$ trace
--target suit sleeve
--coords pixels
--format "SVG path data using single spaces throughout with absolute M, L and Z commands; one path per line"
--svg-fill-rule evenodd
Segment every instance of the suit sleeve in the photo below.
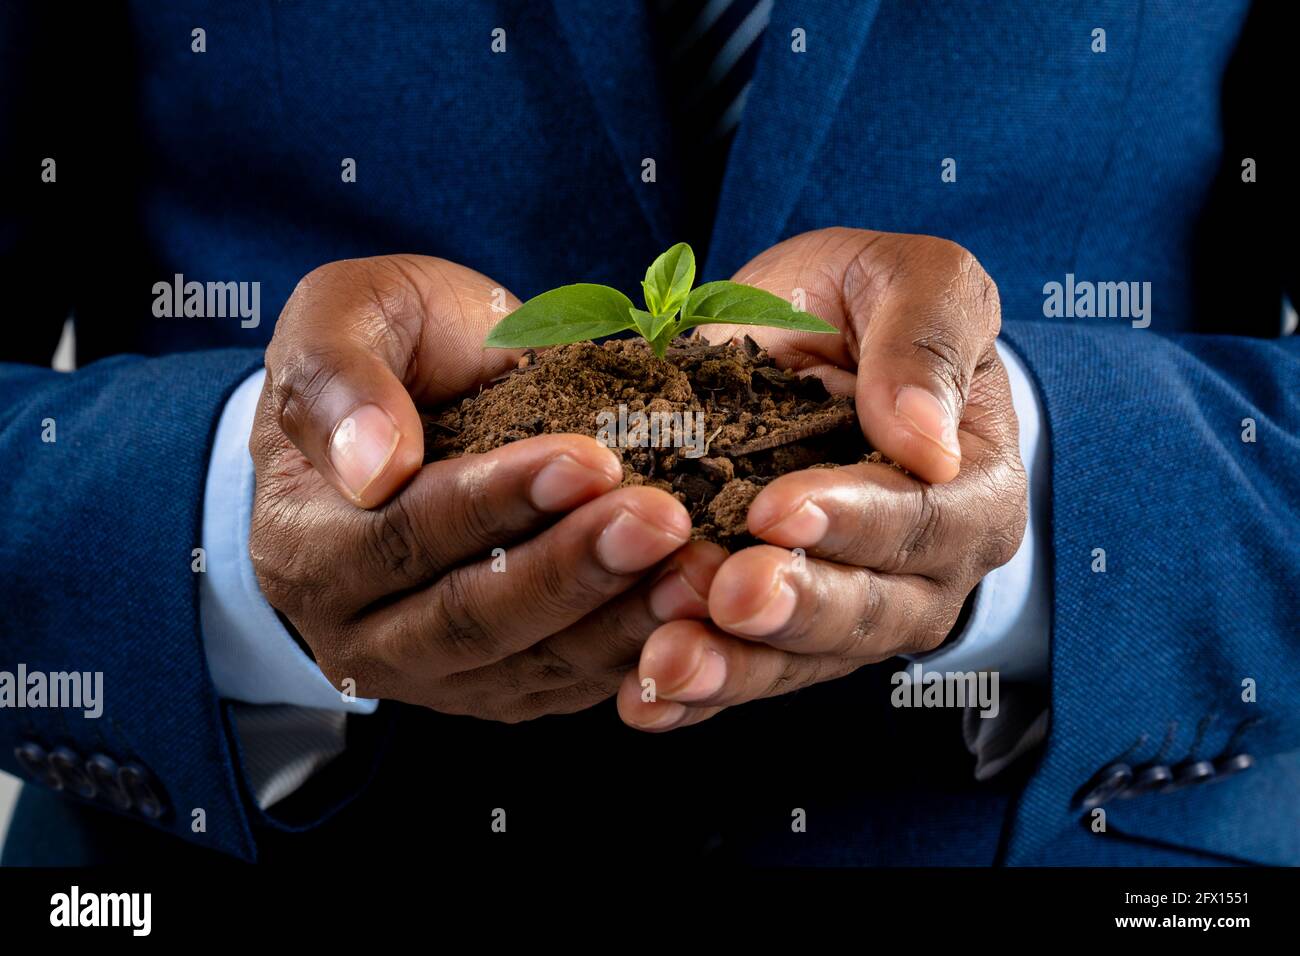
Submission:
M 6 296 L 6 323 L 0 346 L 0 714 L 0 769 L 205 846 L 250 860 L 254 845 L 224 720 L 205 665 L 199 626 L 197 573 L 193 569 L 212 431 L 229 392 L 261 363 L 261 350 L 212 351 L 159 358 L 116 357 L 67 374 L 48 368 L 61 328 L 79 302 L 97 293 L 96 271 L 111 260 L 89 239 L 83 202 L 97 185 L 85 176 L 96 162 L 87 110 L 60 98 L 48 72 L 79 68 L 76 45 L 94 41 L 93 31 L 63 29 L 59 11 L 36 4 L 6 4 L 0 10 L 0 274 Z M 125 336 L 140 317 L 124 311 L 115 317 Z
M 0 595 L 0 670 L 27 675 L 13 706 L 0 714 L 0 767 L 34 782 L 61 790 L 203 845 L 245 858 L 253 857 L 253 843 L 226 730 L 205 662 L 200 631 L 195 548 L 199 547 L 202 497 L 212 430 L 228 394 L 262 359 L 257 350 L 227 350 L 159 358 L 113 357 L 69 374 L 14 364 L 0 364 L 0 406 L 7 411 L 0 429 Z M 83 688 L 101 687 L 97 708 L 80 707 L 66 694 L 55 697 L 57 675 L 75 675 Z M 33 695 L 33 675 L 48 682 L 44 702 Z
M 1100 771 L 1118 761 L 1136 769 L 1157 762 L 1175 769 L 1245 754 L 1257 761 L 1300 748 L 1300 534 L 1300 340 L 1158 333 L 1129 327 L 1013 321 L 1004 322 L 1003 335 L 1023 358 L 1037 383 L 1047 414 L 1051 453 L 1051 553 L 1053 557 L 1052 726 L 1042 765 L 1025 801 L 1043 807 L 1075 806 Z

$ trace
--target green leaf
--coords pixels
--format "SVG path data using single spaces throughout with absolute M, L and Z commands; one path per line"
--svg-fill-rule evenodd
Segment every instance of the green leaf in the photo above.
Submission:
M 763 289 L 727 281 L 717 281 L 700 286 L 691 292 L 683 308 L 683 316 L 677 332 L 703 324 L 733 324 L 776 327 L 790 330 L 820 333 L 838 333 L 838 329 L 817 317 L 795 309 L 790 302 Z
M 630 312 L 633 307 L 630 299 L 617 290 L 603 285 L 581 283 L 560 287 L 543 293 L 530 299 L 496 325 L 485 340 L 485 347 L 508 348 L 535 347 L 573 343 L 611 335 L 632 327 L 636 324 Z
M 642 281 L 643 298 L 645 303 L 651 314 L 658 314 L 659 302 L 656 289 L 649 285 L 646 281 Z
M 677 310 L 675 309 L 669 312 L 655 316 L 655 320 L 651 329 L 651 334 L 649 337 L 652 341 L 658 339 L 668 328 L 676 318 Z
M 628 309 L 633 319 L 634 324 L 638 332 L 648 341 L 652 340 L 654 336 L 654 325 L 656 321 L 656 317 L 649 312 L 635 308 L 634 305 Z
M 645 340 L 649 343 L 657 357 L 663 358 L 666 352 L 667 345 L 672 336 L 672 325 L 676 315 L 676 309 L 671 313 L 656 315 L 632 307 L 630 311 L 632 315 L 637 329 Z
M 686 300 L 695 279 L 696 267 L 695 258 L 691 247 L 685 243 L 678 243 L 657 258 L 647 270 L 643 286 L 647 306 L 655 316 L 675 312 Z

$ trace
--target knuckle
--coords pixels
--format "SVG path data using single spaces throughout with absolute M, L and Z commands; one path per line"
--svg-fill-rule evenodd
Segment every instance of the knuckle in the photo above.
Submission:
M 265 553 L 249 552 L 255 555 L 252 560 L 254 573 L 261 592 L 271 606 L 280 612 L 293 616 L 299 614 L 305 603 L 301 586 L 284 573 L 284 568 L 279 560 L 269 558 Z
M 920 353 L 931 370 L 954 395 L 967 396 L 971 378 L 971 372 L 963 358 L 962 348 L 955 339 L 954 332 L 948 324 L 936 322 L 911 338 L 911 346 L 915 353 Z
M 369 642 L 365 641 L 358 629 L 343 621 L 337 621 L 323 630 L 324 638 L 312 644 L 313 654 L 322 673 L 333 687 L 359 697 L 387 697 L 390 689 L 396 686 L 396 669 L 378 656 Z
M 467 569 L 457 568 L 444 575 L 433 588 L 431 594 L 433 619 L 437 624 L 439 635 L 451 653 L 458 656 L 469 654 L 479 658 L 496 656 L 500 648 L 500 642 L 485 624 Z
M 898 616 L 900 624 L 891 634 L 889 645 L 878 657 L 925 654 L 937 648 L 946 638 L 960 610 L 961 602 L 957 602 L 950 616 L 945 616 L 946 598 L 915 595 L 909 595 L 904 601 L 906 605 Z
M 373 519 L 368 523 L 366 534 L 369 553 L 376 559 L 380 571 L 389 577 L 407 580 L 419 574 L 422 557 L 430 552 L 420 539 L 419 524 L 414 519 L 403 495 L 399 494 L 382 508 L 373 513 Z
M 579 679 L 580 671 L 573 663 L 562 656 L 549 643 L 544 641 L 531 647 L 526 654 L 516 655 L 520 665 L 527 669 L 528 675 L 527 683 L 531 689 L 546 687 Z
M 546 640 L 507 657 L 491 667 L 491 679 L 500 691 L 509 696 L 519 696 L 563 688 L 582 679 L 581 670 L 554 650 Z
M 291 294 L 290 301 L 297 302 L 312 295 L 314 291 L 323 285 L 328 285 L 346 265 L 346 260 L 323 263 L 312 269 L 299 280 Z
M 861 597 L 852 623 L 843 636 L 826 649 L 826 653 L 833 657 L 858 657 L 863 655 L 865 649 L 871 644 L 878 633 L 881 610 L 881 590 L 878 580 L 871 572 L 864 570 L 858 574 Z
M 478 548 L 501 540 L 503 536 L 502 519 L 502 510 L 499 499 L 492 495 L 483 493 L 484 479 L 475 468 L 461 471 L 456 481 L 456 486 L 448 498 L 454 519 L 452 525 L 458 529 L 458 535 Z
M 943 579 L 978 581 L 990 571 L 1005 564 L 1014 557 L 1022 541 L 1028 518 L 1026 475 L 1017 455 L 992 460 L 972 458 L 963 464 L 964 475 L 961 489 L 946 500 L 942 530 L 928 536 L 932 539 L 941 538 L 949 549 L 949 560 L 944 563 Z M 926 533 L 918 529 L 913 532 L 925 548 Z M 930 490 L 932 499 L 940 496 Z
M 648 639 L 656 625 L 640 613 L 615 613 L 607 622 L 607 626 L 599 631 L 597 648 L 602 660 L 608 661 L 610 667 L 621 670 L 632 665 L 635 661 L 640 648 Z
M 575 612 L 599 606 L 609 599 L 614 591 L 612 575 L 593 566 L 574 568 L 554 560 L 540 560 L 533 563 L 526 585 L 526 603 L 546 620 L 559 620 L 576 616 Z
M 585 710 L 614 696 L 617 692 L 622 679 L 593 678 L 580 681 L 567 687 L 563 691 L 532 695 L 535 700 L 536 716 L 570 714 Z
M 321 569 L 318 556 L 313 550 L 298 547 L 301 536 L 292 520 L 286 521 L 281 508 L 273 505 L 254 507 L 251 520 L 248 552 L 252 567 L 262 593 L 273 608 L 291 616 L 299 615 L 312 606 L 325 588 L 326 578 Z
M 974 306 L 974 319 L 979 323 L 978 328 L 990 339 L 996 336 L 1000 328 L 1000 297 L 996 284 L 975 256 L 965 248 L 954 243 L 955 272 L 952 293 L 962 305 L 962 310 L 970 314 L 966 304 Z
M 398 257 L 383 257 L 383 270 L 367 269 L 363 275 L 364 285 L 363 313 L 371 320 L 360 324 L 358 334 L 368 350 L 385 356 L 390 366 L 408 379 L 414 376 L 413 364 L 420 353 L 424 322 L 411 320 L 425 311 L 417 305 L 419 297 L 412 279 Z
M 279 350 L 277 360 L 273 362 L 268 352 L 267 371 L 270 407 L 276 421 L 287 435 L 296 436 L 305 431 L 322 396 L 340 374 L 340 363 L 334 361 L 332 350 L 297 346 Z
M 845 542 L 836 552 L 827 556 L 846 564 L 855 566 L 868 565 L 875 566 L 875 561 L 879 559 L 883 550 L 882 543 L 890 541 L 896 534 L 893 530 L 894 509 L 887 507 L 874 507 L 864 505 L 857 508 L 851 519 L 844 526 Z M 856 489 L 864 502 L 870 502 L 879 489 L 877 482 L 869 475 L 856 475 Z
M 519 655 L 514 655 L 503 660 L 490 668 L 490 682 L 499 693 L 508 698 L 518 697 L 533 690 L 535 686 L 531 676 L 513 659 Z
M 976 542 L 971 550 L 973 570 L 977 579 L 1010 561 L 1018 551 L 1028 522 L 1027 476 L 1017 451 L 976 469 L 971 476 L 978 486 L 973 498 L 983 505 L 971 511 L 979 517 L 970 521 L 969 540 Z
M 815 675 L 821 665 L 819 657 L 803 657 L 791 654 L 787 654 L 782 662 L 777 674 L 767 682 L 763 690 L 758 696 L 763 697 L 775 696 L 790 692 L 816 680 Z
M 910 626 L 901 636 L 900 647 L 893 653 L 898 654 L 924 654 L 936 649 L 946 638 L 951 628 L 930 619 Z
M 1005 520 L 995 526 L 988 538 L 988 546 L 985 554 L 986 570 L 1002 566 L 1011 560 L 1019 549 L 1028 523 L 1027 477 L 1017 455 L 1014 461 L 1007 463 L 1003 469 L 1004 476 L 997 484 L 997 497 L 1008 502 L 1004 507 L 1008 512 Z
M 332 686 L 341 691 L 346 690 L 355 696 L 364 697 L 381 696 L 385 685 L 379 676 L 380 667 L 368 656 L 356 653 L 337 643 L 332 643 L 326 649 L 315 653 L 320 670 Z
M 906 278 L 908 266 L 908 238 L 879 232 L 868 238 L 847 265 L 841 280 L 840 297 L 849 312 L 863 308 L 870 303 L 883 300 L 893 288 Z
M 1021 538 L 1013 529 L 1000 529 L 990 533 L 985 540 L 982 556 L 983 574 L 1008 563 L 1017 552 Z
M 382 356 L 396 373 L 409 374 L 409 366 L 418 354 L 423 327 L 420 309 L 412 306 L 418 295 L 401 265 L 389 261 L 393 256 L 368 259 L 335 261 L 316 268 L 299 280 L 280 317 L 266 355 L 268 403 L 276 421 L 287 434 L 298 435 L 344 365 L 340 353 L 356 351 Z M 320 344 L 326 335 L 330 344 Z
M 889 567 L 880 569 L 888 573 L 894 573 L 904 568 L 912 561 L 927 556 L 934 548 L 942 536 L 945 519 L 938 497 L 929 485 L 920 485 L 915 497 L 915 514 Z

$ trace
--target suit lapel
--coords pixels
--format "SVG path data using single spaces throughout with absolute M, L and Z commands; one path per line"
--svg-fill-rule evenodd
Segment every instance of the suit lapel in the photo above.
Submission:
M 610 0 L 552 0 L 560 33 L 564 37 L 617 156 L 624 175 L 658 244 L 665 249 L 671 242 L 669 219 L 673 176 L 668 168 L 671 142 L 665 108 L 659 93 L 653 45 L 653 29 L 646 2 L 614 2 Z M 648 157 L 656 160 L 656 183 L 642 182 L 642 161 Z
M 790 0 L 776 3 L 764 40 L 746 107 L 732 147 L 707 261 L 707 278 L 726 278 L 760 251 L 779 241 L 845 91 L 879 7 L 880 0 Z M 807 52 L 792 51 L 792 30 L 805 30 Z

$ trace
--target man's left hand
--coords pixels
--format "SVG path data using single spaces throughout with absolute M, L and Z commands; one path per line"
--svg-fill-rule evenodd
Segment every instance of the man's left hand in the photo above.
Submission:
M 718 570 L 708 595 L 711 622 L 680 620 L 659 627 L 643 647 L 638 668 L 627 675 L 617 697 L 621 717 L 632 727 L 659 732 L 697 723 L 733 705 L 798 689 L 897 655 L 934 650 L 948 637 L 970 592 L 989 571 L 1009 561 L 1021 543 L 1027 516 L 1027 490 L 1008 378 L 994 345 L 1001 324 L 997 288 L 968 250 L 934 237 L 829 228 L 794 237 L 762 253 L 734 277 L 793 300 L 801 289 L 805 308 L 839 327 L 839 336 L 732 327 L 704 327 L 713 342 L 750 334 L 784 367 L 821 377 L 833 392 L 853 395 L 864 434 L 872 445 L 908 472 L 882 462 L 790 473 L 770 483 L 753 501 L 748 516 L 749 532 L 766 543 L 732 554 Z M 643 679 L 653 682 L 653 701 L 643 700 Z

